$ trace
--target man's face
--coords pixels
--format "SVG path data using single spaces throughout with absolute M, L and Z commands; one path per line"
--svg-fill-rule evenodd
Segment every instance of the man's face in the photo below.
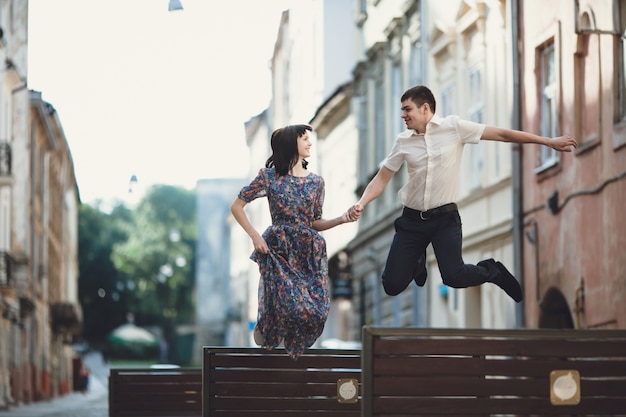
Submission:
M 425 110 L 429 107 L 426 103 L 418 107 L 412 100 L 408 99 L 401 102 L 402 119 L 403 119 L 406 125 L 407 129 L 412 129 L 419 133 L 424 133 L 427 122 L 428 123 L 430 114 Z

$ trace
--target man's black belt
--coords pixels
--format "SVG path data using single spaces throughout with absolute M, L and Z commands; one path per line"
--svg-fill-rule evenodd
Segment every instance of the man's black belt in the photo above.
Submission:
M 406 207 L 404 207 L 403 211 L 403 215 L 411 217 L 417 217 L 423 220 L 426 220 L 437 217 L 449 212 L 458 210 L 457 203 L 450 203 L 441 206 L 424 211 L 417 210 Z

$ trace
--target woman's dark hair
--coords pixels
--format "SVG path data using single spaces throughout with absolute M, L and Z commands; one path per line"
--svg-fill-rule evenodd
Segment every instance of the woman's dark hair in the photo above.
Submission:
M 274 167 L 279 176 L 287 175 L 290 170 L 295 166 L 299 159 L 297 139 L 307 131 L 312 131 L 312 127 L 305 124 L 299 124 L 297 125 L 290 125 L 274 130 L 271 136 L 271 144 L 272 154 L 266 161 L 265 166 L 268 168 Z
M 436 108 L 436 104 L 434 96 L 430 89 L 428 87 L 421 85 L 410 88 L 401 96 L 401 102 L 409 99 L 413 101 L 418 107 L 423 105 L 424 103 L 428 103 L 432 112 L 435 113 Z

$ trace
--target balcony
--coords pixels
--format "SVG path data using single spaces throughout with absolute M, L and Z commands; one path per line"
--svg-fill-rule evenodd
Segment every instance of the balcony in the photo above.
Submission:
M 0 251 L 0 288 L 13 288 L 15 285 L 15 281 L 14 274 L 13 270 L 15 262 L 8 252 L 4 251 Z
M 80 333 L 82 325 L 82 312 L 79 305 L 68 302 L 60 302 L 56 303 L 52 303 L 50 307 L 51 323 L 53 332 L 65 336 L 76 335 Z
M 0 177 L 10 177 L 12 174 L 12 165 L 11 148 L 9 143 L 5 139 L 0 139 Z

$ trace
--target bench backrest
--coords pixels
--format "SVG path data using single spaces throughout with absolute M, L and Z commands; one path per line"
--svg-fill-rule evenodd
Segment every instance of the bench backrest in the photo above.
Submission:
M 268 350 L 253 348 L 203 347 L 203 417 L 239 416 L 270 417 L 322 416 L 360 417 L 360 402 L 342 402 L 338 400 L 337 383 L 339 379 L 355 379 L 360 383 L 361 377 L 361 365 L 360 350 L 309 349 L 295 361 L 289 358 L 283 349 Z
M 363 331 L 363 417 L 386 415 L 390 410 L 403 416 L 470 415 L 510 414 L 516 415 L 626 415 L 626 330 L 491 330 L 387 328 L 365 327 Z
M 109 381 L 109 417 L 160 416 L 177 417 L 202 415 L 202 368 L 152 369 L 112 368 L 110 372 Z

